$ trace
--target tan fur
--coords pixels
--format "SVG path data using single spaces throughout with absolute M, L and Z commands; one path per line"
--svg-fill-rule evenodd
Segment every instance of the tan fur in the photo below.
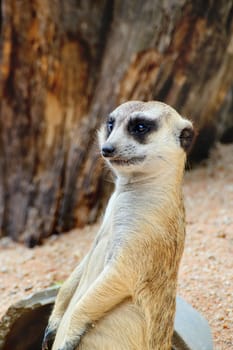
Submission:
M 106 141 L 106 126 L 102 126 L 99 137 L 101 147 L 107 142 L 116 145 L 118 159 L 129 159 L 133 156 L 146 156 L 143 161 L 125 165 L 113 165 L 110 158 L 106 160 L 116 175 L 115 190 L 108 204 L 102 224 L 91 250 L 60 290 L 48 326 L 57 330 L 55 341 L 52 349 L 109 350 L 170 350 L 175 311 L 177 276 L 180 259 L 183 251 L 185 232 L 184 212 L 181 186 L 186 155 L 180 144 L 179 136 L 183 129 L 192 127 L 190 122 L 184 119 L 172 108 L 159 102 L 150 102 L 146 103 L 134 101 L 123 104 L 111 114 L 115 119 L 115 126 Z M 145 114 L 146 118 L 153 118 L 159 121 L 159 128 L 149 135 L 145 144 L 140 144 L 127 134 L 127 122 L 132 115 L 139 112 Z M 79 346 L 74 345 L 81 340 Z

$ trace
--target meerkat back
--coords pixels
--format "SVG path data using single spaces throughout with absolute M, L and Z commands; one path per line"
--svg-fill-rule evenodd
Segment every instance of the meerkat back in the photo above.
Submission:
M 45 336 L 43 350 L 47 347 L 49 335 L 56 335 L 53 350 L 71 350 L 75 349 L 90 350 L 170 350 L 174 323 L 177 277 L 180 260 L 183 251 L 185 234 L 185 225 L 182 192 L 182 180 L 187 151 L 192 143 L 193 131 L 191 122 L 183 118 L 173 109 L 167 105 L 159 102 L 147 102 L 131 101 L 120 106 L 111 113 L 99 132 L 99 139 L 101 154 L 115 175 L 115 190 L 108 204 L 103 221 L 92 248 L 83 261 L 72 274 L 59 293 Z

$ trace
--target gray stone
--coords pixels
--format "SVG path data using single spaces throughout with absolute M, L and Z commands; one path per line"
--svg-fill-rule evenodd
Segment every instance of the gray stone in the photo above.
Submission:
M 45 328 L 47 324 L 49 315 L 57 293 L 59 288 L 56 286 L 30 296 L 15 304 L 10 307 L 0 322 L 0 350 L 41 350 L 41 345 Z
M 210 327 L 209 327 L 208 323 L 204 317 L 199 313 L 189 304 L 181 298 L 177 296 L 177 307 L 175 321 L 175 331 L 173 337 L 173 350 L 213 350 L 213 345 Z
M 35 294 L 11 306 L 3 318 L 0 322 L 0 350 L 40 350 L 44 332 L 56 296 L 59 288 L 60 287 L 56 286 Z M 173 337 L 172 346 L 173 350 L 213 350 L 213 346 L 210 329 L 206 320 L 186 302 L 177 296 L 177 309 L 175 321 L 175 329 Z

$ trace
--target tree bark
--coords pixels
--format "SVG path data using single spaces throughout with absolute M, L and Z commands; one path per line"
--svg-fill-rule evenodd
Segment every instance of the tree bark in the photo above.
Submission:
M 103 206 L 106 198 L 105 177 L 96 141 L 96 130 L 105 116 L 118 104 L 130 99 L 148 100 L 153 99 L 162 100 L 178 109 L 180 113 L 192 119 L 200 130 L 199 138 L 193 153 L 194 158 L 206 155 L 211 145 L 232 127 L 233 55 L 233 6 L 230 0 L 211 1 L 169 0 L 121 0 L 109 1 L 39 0 L 35 1 L 1 0 L 0 57 L 0 217 L 1 235 L 8 235 L 17 240 L 24 240 L 31 247 L 53 232 L 63 231 L 95 221 Z

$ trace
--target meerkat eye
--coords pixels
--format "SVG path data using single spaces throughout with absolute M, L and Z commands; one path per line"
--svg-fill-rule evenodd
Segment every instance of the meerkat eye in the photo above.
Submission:
M 140 142 L 144 142 L 147 134 L 157 129 L 157 123 L 155 120 L 144 118 L 146 117 L 139 117 L 133 118 L 129 121 L 128 128 L 129 133 L 133 136 Z
M 114 120 L 113 119 L 109 119 L 107 122 L 106 127 L 107 125 L 107 135 L 109 136 L 111 133 L 114 127 Z
M 143 134 L 149 131 L 151 129 L 148 127 L 149 126 L 142 123 L 138 123 L 133 129 L 133 132 L 136 134 Z

